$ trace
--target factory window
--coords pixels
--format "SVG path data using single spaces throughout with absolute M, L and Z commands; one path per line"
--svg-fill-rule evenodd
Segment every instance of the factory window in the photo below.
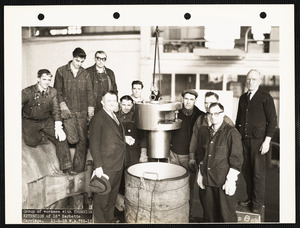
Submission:
M 196 74 L 175 74 L 175 94 L 176 100 L 180 99 L 182 91 L 186 89 L 195 89 L 196 81 Z
M 43 37 L 64 36 L 72 36 L 77 35 L 75 36 L 90 35 L 114 35 L 135 34 L 139 34 L 140 32 L 140 27 L 138 26 L 56 26 L 54 27 L 24 27 L 23 30 L 24 30 L 28 29 L 31 36 L 32 37 Z
M 194 48 L 223 49 L 240 49 L 246 52 L 255 53 L 279 53 L 279 27 L 277 26 L 268 27 L 264 28 L 260 26 L 237 26 L 233 27 L 215 26 L 159 26 L 159 37 L 162 38 L 163 50 L 164 53 L 193 53 Z M 156 33 L 156 27 L 152 27 L 152 37 L 155 37 Z
M 200 89 L 211 90 L 222 90 L 223 78 L 223 74 L 200 74 Z
M 274 99 L 279 99 L 279 79 L 280 81 L 279 75 L 263 75 L 262 77 L 262 81 L 260 87 L 262 89 L 267 92 L 271 94 Z M 238 82 L 240 85 L 241 89 L 241 93 L 239 96 L 243 93 L 247 91 L 246 84 L 245 85 L 246 79 L 246 75 L 238 75 Z M 228 85 L 227 88 L 228 90 Z
M 204 26 L 187 26 L 183 27 L 177 26 L 163 26 L 159 27 L 159 37 L 162 37 L 163 41 L 163 50 L 164 52 L 175 53 L 192 53 L 194 48 L 199 47 L 204 47 Z M 155 37 L 156 33 L 155 34 L 156 28 L 157 27 L 152 27 L 152 36 Z
M 166 100 L 170 100 L 171 98 L 171 74 L 161 74 L 160 77 L 157 73 L 155 76 L 155 85 L 159 90 L 162 95 L 163 99 Z

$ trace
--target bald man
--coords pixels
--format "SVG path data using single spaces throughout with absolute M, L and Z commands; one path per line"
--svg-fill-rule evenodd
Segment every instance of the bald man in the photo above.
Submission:
M 238 111 L 236 121 L 236 127 L 239 131 L 242 137 L 244 160 L 242 172 L 246 182 L 248 199 L 244 202 L 240 202 L 240 205 L 245 206 L 251 206 L 252 212 L 260 214 L 264 204 L 265 192 L 265 154 L 269 151 L 271 139 L 274 133 L 277 122 L 277 118 L 273 99 L 270 94 L 266 93 L 260 88 L 261 80 L 261 73 L 257 70 L 250 70 L 247 75 L 246 80 L 246 86 L 248 91 L 241 96 L 239 100 Z

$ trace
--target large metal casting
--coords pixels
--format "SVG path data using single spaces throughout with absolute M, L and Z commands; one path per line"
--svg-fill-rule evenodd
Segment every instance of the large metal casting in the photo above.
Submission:
M 154 101 L 149 101 L 151 102 L 137 103 L 135 107 L 135 119 L 137 128 L 148 131 L 147 137 L 148 145 L 148 156 L 152 158 L 168 158 L 170 151 L 170 138 L 171 130 L 175 130 L 181 128 L 182 121 L 179 119 L 177 117 L 178 110 L 182 108 L 182 102 L 172 102 L 160 101 L 162 102 Z

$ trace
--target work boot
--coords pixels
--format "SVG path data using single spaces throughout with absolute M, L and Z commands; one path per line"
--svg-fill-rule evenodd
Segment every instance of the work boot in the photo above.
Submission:
M 242 206 L 246 207 L 251 205 L 251 200 L 247 199 L 246 201 L 241 201 L 240 200 L 239 205 Z

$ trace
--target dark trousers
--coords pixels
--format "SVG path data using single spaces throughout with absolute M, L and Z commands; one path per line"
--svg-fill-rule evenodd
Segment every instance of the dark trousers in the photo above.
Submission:
M 114 217 L 114 212 L 115 204 L 118 192 L 119 192 L 120 183 L 123 170 L 122 168 L 120 171 L 105 171 L 103 172 L 109 176 L 109 181 L 111 185 L 111 190 L 108 194 L 104 195 L 100 195 L 95 193 L 93 195 L 93 211 L 94 223 L 110 223 L 113 221 Z
M 247 191 L 248 199 L 251 200 L 254 207 L 258 206 L 262 206 L 264 204 L 265 190 L 265 172 L 266 174 L 265 167 L 265 155 L 261 155 L 261 153 L 259 150 L 262 143 L 264 139 L 243 139 L 243 149 L 244 161 L 242 171 L 247 187 Z
M 193 170 L 188 169 L 190 176 L 189 182 L 190 190 L 190 198 L 189 202 L 190 208 L 190 216 L 194 216 L 192 214 L 193 203 L 194 197 L 194 187 L 196 180 L 196 172 L 191 171 Z
M 206 215 L 205 212 L 205 205 L 206 201 L 205 194 L 205 189 L 201 189 L 199 186 L 199 196 L 200 202 L 202 206 L 203 212 L 203 220 L 206 221 L 207 221 Z
M 60 169 L 62 170 L 67 169 L 72 167 L 71 158 L 70 152 L 68 144 L 66 140 L 60 142 L 59 140 L 55 138 L 54 121 L 50 118 L 43 120 L 34 120 L 23 118 L 22 121 L 22 134 L 25 144 L 32 147 L 36 147 L 38 145 L 47 143 L 48 141 L 47 139 L 51 140 L 55 144 L 56 148 L 56 155 L 59 161 Z
M 232 196 L 226 195 L 224 189 L 223 191 L 221 187 L 215 187 L 205 186 L 205 196 L 206 200 L 205 207 L 205 213 L 208 220 L 208 222 L 237 222 L 237 218 L 235 206 L 236 206 L 236 199 L 235 195 Z
M 78 134 L 79 140 L 76 146 L 75 152 L 73 160 L 73 170 L 77 172 L 82 172 L 85 168 L 86 159 L 87 151 L 87 112 L 85 111 L 83 112 L 72 112 L 72 115 L 76 116 L 75 117 L 76 125 L 76 129 Z

